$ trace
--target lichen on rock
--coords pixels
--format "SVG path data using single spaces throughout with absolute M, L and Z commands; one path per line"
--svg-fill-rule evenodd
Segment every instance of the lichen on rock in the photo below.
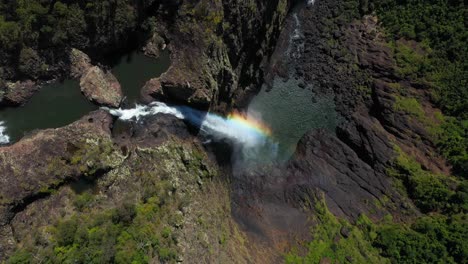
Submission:
M 119 107 L 120 104 L 123 98 L 123 93 L 120 84 L 114 75 L 110 72 L 106 72 L 97 66 L 93 66 L 81 77 L 80 82 L 80 86 L 83 93 L 89 100 L 94 102 L 98 104 L 113 107 Z

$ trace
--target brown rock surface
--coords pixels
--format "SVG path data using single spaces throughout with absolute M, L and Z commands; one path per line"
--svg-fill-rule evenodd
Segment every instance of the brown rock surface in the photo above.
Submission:
M 0 185 L 0 208 L 13 210 L 27 205 L 35 196 L 39 196 L 60 185 L 64 182 L 80 175 L 86 171 L 95 171 L 104 170 L 113 166 L 121 160 L 119 153 L 113 149 L 110 139 L 110 128 L 111 119 L 109 115 L 102 111 L 96 111 L 68 126 L 62 128 L 43 130 L 23 139 L 17 143 L 7 147 L 0 148 L 0 179 L 3 184 Z M 92 150 L 101 148 L 106 146 L 108 156 L 93 156 Z M 0 214 L 0 225 L 6 224 L 9 218 L 9 214 Z
M 89 100 L 101 105 L 117 108 L 120 104 L 123 98 L 123 93 L 120 85 L 118 81 L 114 75 L 109 72 L 104 72 L 99 66 L 94 66 L 89 69 L 86 74 L 81 77 L 80 84 L 81 89 L 83 93 Z
M 88 55 L 81 51 L 73 48 L 70 52 L 70 76 L 77 79 L 81 78 L 84 74 L 88 72 L 89 68 L 91 68 L 92 67 L 91 60 Z
M 17 106 L 21 105 L 25 103 L 33 96 L 35 92 L 39 90 L 39 88 L 36 83 L 30 80 L 25 81 L 18 81 L 15 83 L 6 83 L 6 90 L 3 96 L 3 103 L 9 105 Z M 1 99 L 0 97 L 0 101 L 2 101 Z

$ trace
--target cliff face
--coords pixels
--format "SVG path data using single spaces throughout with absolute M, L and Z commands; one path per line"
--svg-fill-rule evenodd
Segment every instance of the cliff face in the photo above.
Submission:
M 112 133 L 114 122 L 108 114 L 97 111 L 66 127 L 39 131 L 17 143 L 0 149 L 0 173 L 3 184 L 0 190 L 0 259 L 61 262 L 66 260 L 103 262 L 160 261 L 168 262 L 197 260 L 244 263 L 256 257 L 256 246 L 247 247 L 245 235 L 231 218 L 229 188 L 219 175 L 223 173 L 205 153 L 203 148 L 181 121 L 163 116 L 154 117 L 124 133 Z M 159 50 L 167 46 L 171 53 L 171 67 L 162 77 L 149 81 L 144 90 L 149 101 L 152 97 L 225 112 L 236 104 L 242 105 L 262 80 L 262 66 L 269 57 L 290 6 L 288 0 L 272 1 L 154 1 L 138 8 L 127 3 L 124 5 L 134 8 L 128 13 L 151 24 L 145 36 L 138 40 L 148 53 L 157 56 Z M 51 65 L 46 72 L 17 71 L 16 66 L 8 64 L 3 78 L 9 83 L 17 79 L 31 79 L 38 83 L 59 76 L 80 77 L 90 66 L 102 60 L 96 50 L 103 49 L 105 54 L 126 48 L 114 44 L 122 39 L 120 33 L 139 31 L 139 26 L 132 22 L 113 38 L 104 33 L 101 43 L 84 31 L 85 36 L 90 38 L 89 46 L 76 45 L 73 41 L 64 45 L 68 54 L 55 54 L 54 60 L 49 60 L 53 55 L 44 53 L 40 45 L 32 48 L 35 60 Z M 27 101 L 37 88 L 32 81 L 7 86 L 2 103 L 19 105 Z M 142 241 L 150 241 L 143 250 L 139 245 Z M 91 60 L 80 51 L 72 48 L 78 48 L 89 54 Z M 115 20 L 109 18 L 102 26 Z M 267 254 L 259 258 L 271 258 Z
M 109 1 L 97 4 L 72 3 L 68 4 L 56 3 L 46 12 L 47 7 L 40 3 L 35 6 L 46 13 L 37 15 L 44 20 L 58 12 L 75 12 L 70 21 L 63 17 L 52 21 L 60 25 L 34 24 L 32 30 L 37 29 L 43 42 L 33 38 L 29 47 L 19 39 L 11 38 L 12 51 L 7 50 L 2 51 L 0 78 L 1 104 L 21 104 L 28 100 L 35 90 L 30 82 L 39 83 L 56 78 L 74 77 L 74 70 L 69 58 L 74 48 L 84 51 L 95 61 L 105 63 L 106 57 L 114 56 L 131 48 L 141 48 L 149 55 L 157 56 L 162 48 L 168 47 L 171 52 L 172 67 L 158 81 L 162 86 L 148 84 L 145 90 L 146 99 L 151 95 L 168 100 L 183 102 L 202 108 L 211 107 L 221 111 L 231 108 L 236 101 L 243 101 L 244 93 L 251 94 L 261 82 L 263 74 L 261 68 L 262 62 L 268 59 L 291 4 L 289 0 L 265 1 L 217 1 L 213 0 L 195 1 L 158 1 L 132 2 L 123 0 L 110 3 Z M 45 27 L 57 27 L 55 34 L 63 33 L 63 39 L 52 38 L 46 41 Z M 21 13 L 14 14 L 7 23 L 19 29 L 23 26 Z M 76 36 L 69 33 L 68 22 L 83 27 L 82 31 L 73 30 Z M 18 80 L 30 80 L 24 85 L 18 85 L 18 89 L 6 89 Z M 1 10 L 21 8 L 2 4 Z M 15 46 L 24 47 L 20 54 L 13 52 Z M 33 13 L 37 11 L 31 5 L 22 7 Z M 15 96 L 20 88 L 23 96 Z
M 241 104 L 249 97 L 244 95 L 251 95 L 261 83 L 263 75 L 262 65 L 268 58 L 271 53 L 291 3 L 285 0 L 276 1 L 200 1 L 196 3 L 186 2 L 181 2 L 174 11 L 176 19 L 157 29 L 157 34 L 167 39 L 171 55 L 172 64 L 168 71 L 157 80 L 153 80 L 146 85 L 145 93 L 158 98 L 186 103 L 201 108 L 211 108 L 218 111 L 226 111 L 236 104 Z
M 286 21 L 285 31 L 281 35 L 267 69 L 266 80 L 270 85 L 276 77 L 285 80 L 294 78 L 305 87 L 314 91 L 316 98 L 333 94 L 337 110 L 342 119 L 334 133 L 326 130 L 311 131 L 302 138 L 292 159 L 285 166 L 274 166 L 235 175 L 233 185 L 234 214 L 253 237 L 280 250 L 291 240 L 310 241 L 301 245 L 307 253 L 294 251 L 305 259 L 297 258 L 298 263 L 311 260 L 327 262 L 331 259 L 347 262 L 363 257 L 365 262 L 372 262 L 371 246 L 364 251 L 370 254 L 357 255 L 340 246 L 343 237 L 351 241 L 348 235 L 334 231 L 316 205 L 324 201 L 328 209 L 335 217 L 359 224 L 361 216 L 365 215 L 379 223 L 385 222 L 384 218 L 389 217 L 403 226 L 408 222 L 418 221 L 427 212 L 446 213 L 444 206 L 459 208 L 465 202 L 450 204 L 452 198 L 463 195 L 463 180 L 451 175 L 452 171 L 437 145 L 438 135 L 434 132 L 442 124 L 441 113 L 431 98 L 431 85 L 414 77 L 402 77 L 400 66 L 397 61 L 400 55 L 384 36 L 384 31 L 376 16 L 362 16 L 356 13 L 360 5 L 354 1 L 316 1 L 314 5 L 298 9 Z M 423 52 L 415 41 L 398 39 L 396 45 L 410 46 L 418 52 Z M 321 228 L 328 230 L 331 242 L 328 249 L 326 234 L 320 233 Z M 321 246 L 335 253 L 318 253 Z M 297 54 L 288 53 L 292 44 Z M 350 255 L 345 258 L 338 253 L 343 251 Z M 457 209 L 453 212 L 463 214 L 464 209 Z M 312 224 L 311 233 L 303 232 Z M 320 218 L 311 221 L 310 216 Z
M 269 1 L 233 0 L 171 1 L 167 0 L 125 5 L 141 25 L 129 24 L 126 33 L 141 30 L 146 34 L 138 42 L 147 54 L 155 56 L 166 46 L 171 52 L 171 67 L 160 77 L 148 81 L 141 93 L 146 102 L 158 99 L 221 112 L 246 107 L 263 82 L 272 87 L 275 79 L 294 79 L 303 89 L 312 89 L 315 97 L 333 96 L 340 121 L 335 131 L 313 130 L 303 135 L 292 158 L 286 164 L 261 166 L 247 171 L 233 171 L 216 163 L 216 155 L 203 146 L 184 122 L 169 116 L 157 115 L 134 125 L 121 125 L 103 111 L 97 111 L 66 127 L 39 131 L 11 146 L 0 148 L 0 260 L 9 258 L 26 262 L 165 262 L 183 262 L 262 263 L 283 262 L 285 254 L 297 246 L 300 251 L 286 255 L 289 262 L 383 262 L 392 254 L 380 255 L 380 251 L 394 245 L 406 245 L 404 238 L 410 237 L 410 246 L 435 244 L 424 231 L 430 221 L 455 226 L 466 221 L 466 192 L 460 180 L 450 175 L 451 168 L 439 152 L 434 132 L 442 122 L 440 112 L 432 101 L 429 84 L 401 75 L 397 51 L 385 37 L 377 16 L 367 16 L 368 1 L 317 0 L 310 3 L 282 0 Z M 7 84 L 3 103 L 20 104 L 36 90 L 31 81 Z M 77 78 L 90 61 L 86 59 L 69 65 L 65 73 Z M 105 40 L 85 49 L 94 60 L 99 59 L 92 51 L 97 47 L 121 50 Z M 405 45 L 424 55 L 424 50 L 414 41 L 398 39 L 396 45 Z M 448 244 L 462 245 L 465 233 L 461 227 L 460 236 L 447 238 Z M 114 29 L 104 34 L 115 41 L 127 38 Z M 392 225 L 380 229 L 375 223 L 397 222 L 401 233 Z M 12 67 L 6 76 L 9 81 L 17 80 Z M 459 261 L 464 259 L 464 253 L 450 251 Z M 33 59 L 43 55 L 28 51 Z M 405 226 L 405 222 L 416 223 L 415 227 Z M 31 79 L 40 80 L 37 76 L 28 75 Z M 300 32 L 294 35 L 299 22 Z M 430 251 L 442 252 L 441 247 Z
M 135 127 L 134 135 L 129 138 L 112 139 L 110 128 L 111 120 L 107 113 L 98 111 L 64 128 L 42 131 L 10 147 L 2 149 L 0 154 L 2 179 L 1 200 L 1 226 L 0 259 L 6 260 L 9 255 L 11 261 L 18 258 L 39 263 L 44 261 L 59 262 L 70 260 L 82 262 L 99 262 L 166 261 L 171 262 L 198 259 L 207 262 L 222 260 L 228 262 L 245 262 L 249 255 L 242 243 L 244 237 L 230 217 L 229 193 L 217 167 L 205 154 L 199 142 L 190 135 L 182 122 L 169 116 L 159 115 L 147 121 L 145 126 Z M 145 240 L 144 250 L 138 245 Z

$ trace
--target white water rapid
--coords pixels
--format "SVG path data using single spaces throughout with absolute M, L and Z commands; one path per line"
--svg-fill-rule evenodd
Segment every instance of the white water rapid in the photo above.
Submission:
M 130 109 L 115 109 L 103 108 L 113 115 L 124 121 L 133 121 L 138 122 L 142 117 L 160 114 L 168 114 L 186 121 L 200 130 L 200 136 L 208 141 L 217 141 L 228 140 L 236 146 L 241 146 L 243 150 L 247 149 L 251 151 L 258 148 L 269 148 L 271 152 L 276 152 L 276 144 L 271 140 L 266 132 L 253 125 L 255 119 L 251 116 L 248 116 L 243 119 L 227 118 L 211 113 L 201 111 L 185 106 L 170 106 L 161 102 L 154 102 L 148 105 L 139 105 Z
M 0 121 L 0 145 L 2 144 L 6 144 L 10 142 L 10 138 L 9 137 L 6 133 L 6 128 L 3 121 Z

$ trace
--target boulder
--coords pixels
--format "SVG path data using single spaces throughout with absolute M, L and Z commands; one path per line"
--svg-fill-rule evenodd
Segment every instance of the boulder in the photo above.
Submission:
M 3 102 L 8 105 L 18 106 L 23 104 L 29 100 L 39 88 L 36 83 L 30 80 L 25 81 L 18 81 L 14 83 L 8 82 L 6 84 L 6 90 L 3 96 Z
M 167 47 L 164 40 L 159 34 L 155 33 L 143 48 L 143 50 L 144 54 L 151 57 L 158 58 L 163 50 Z
M 155 99 L 156 98 L 157 99 L 162 96 L 163 96 L 163 93 L 161 83 L 159 78 L 154 78 L 150 80 L 144 85 L 144 86 L 141 91 L 141 97 L 144 103 L 149 103 Z
M 86 74 L 81 77 L 80 84 L 81 90 L 83 93 L 89 100 L 98 104 L 116 108 L 119 106 L 123 98 L 123 93 L 120 85 L 118 81 L 114 75 L 109 72 L 104 72 L 99 66 L 94 66 L 89 69 Z
M 71 65 L 70 66 L 70 76 L 77 79 L 81 78 L 93 65 L 91 64 L 91 60 L 88 55 L 81 51 L 73 48 L 70 53 L 69 57 Z

